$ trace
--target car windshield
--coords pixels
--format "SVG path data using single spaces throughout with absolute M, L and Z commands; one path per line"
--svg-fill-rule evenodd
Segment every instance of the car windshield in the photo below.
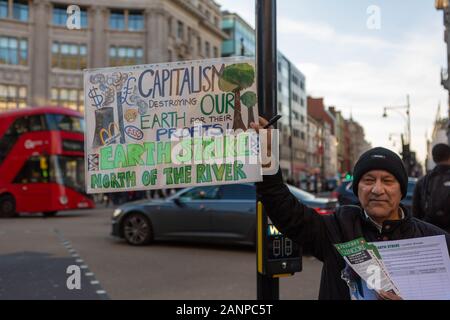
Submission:
M 311 200 L 315 199 L 315 197 L 314 195 L 302 190 L 290 185 L 288 185 L 288 187 L 292 194 L 296 197 L 302 200 Z

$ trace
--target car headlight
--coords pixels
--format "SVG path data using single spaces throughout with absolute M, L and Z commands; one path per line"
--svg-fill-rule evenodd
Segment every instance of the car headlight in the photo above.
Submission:
M 115 209 L 113 213 L 113 217 L 115 218 L 119 216 L 123 211 L 120 209 Z

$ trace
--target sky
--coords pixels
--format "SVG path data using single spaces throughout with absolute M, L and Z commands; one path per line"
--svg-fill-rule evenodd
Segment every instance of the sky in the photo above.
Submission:
M 406 132 L 406 110 L 390 111 L 387 118 L 382 118 L 384 106 L 406 106 L 409 93 L 411 106 L 411 139 L 412 149 L 417 152 L 419 161 L 424 161 L 426 156 L 426 137 L 431 135 L 439 104 L 441 104 L 441 115 L 446 116 L 448 100 L 447 94 L 440 84 L 440 71 L 442 67 L 447 68 L 442 11 L 436 11 L 433 0 L 277 0 L 277 32 L 278 48 L 306 77 L 306 93 L 314 97 L 324 97 L 326 106 L 336 106 L 347 119 L 351 116 L 364 127 L 367 140 L 374 146 L 383 146 L 397 152 L 401 149 L 400 134 Z M 242 17 L 251 25 L 255 27 L 255 0 L 216 0 L 222 9 L 238 13 Z

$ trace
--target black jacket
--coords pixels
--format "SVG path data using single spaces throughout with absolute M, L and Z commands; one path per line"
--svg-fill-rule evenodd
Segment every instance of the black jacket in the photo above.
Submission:
M 430 177 L 431 175 L 435 176 L 436 175 L 441 175 L 450 172 L 450 165 L 444 165 L 440 164 L 442 165 L 437 165 L 434 169 L 425 176 L 419 179 L 414 189 L 413 199 L 412 206 L 412 210 L 413 216 L 419 219 L 427 221 L 426 216 L 424 209 L 425 204 L 424 193 L 424 184 L 425 178 Z M 428 192 L 433 192 L 433 190 L 429 190 Z
M 450 248 L 450 235 L 441 229 L 412 217 L 405 207 L 401 207 L 405 213 L 405 219 L 396 221 L 385 221 L 381 233 L 376 227 L 365 215 L 361 207 L 357 206 L 341 206 L 335 214 L 323 216 L 318 214 L 312 209 L 300 203 L 290 192 L 282 180 L 281 171 L 277 175 L 264 177 L 264 181 L 256 184 L 258 193 L 261 197 L 265 210 L 272 221 L 281 232 L 304 248 L 306 252 L 310 253 L 319 260 L 323 262 L 319 299 L 350 300 L 349 288 L 341 278 L 341 272 L 345 266 L 345 262 L 332 244 L 347 242 L 362 236 L 369 242 L 396 240 L 446 234 L 447 246 Z

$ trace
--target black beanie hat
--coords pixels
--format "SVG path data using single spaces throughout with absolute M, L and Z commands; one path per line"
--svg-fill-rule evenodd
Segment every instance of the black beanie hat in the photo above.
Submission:
M 385 148 L 378 147 L 369 150 L 361 155 L 354 168 L 353 179 L 353 184 L 352 186 L 354 194 L 358 197 L 358 185 L 360 180 L 364 174 L 372 170 L 384 170 L 395 176 L 400 185 L 402 194 L 402 199 L 407 195 L 408 176 L 402 160 L 397 154 Z

